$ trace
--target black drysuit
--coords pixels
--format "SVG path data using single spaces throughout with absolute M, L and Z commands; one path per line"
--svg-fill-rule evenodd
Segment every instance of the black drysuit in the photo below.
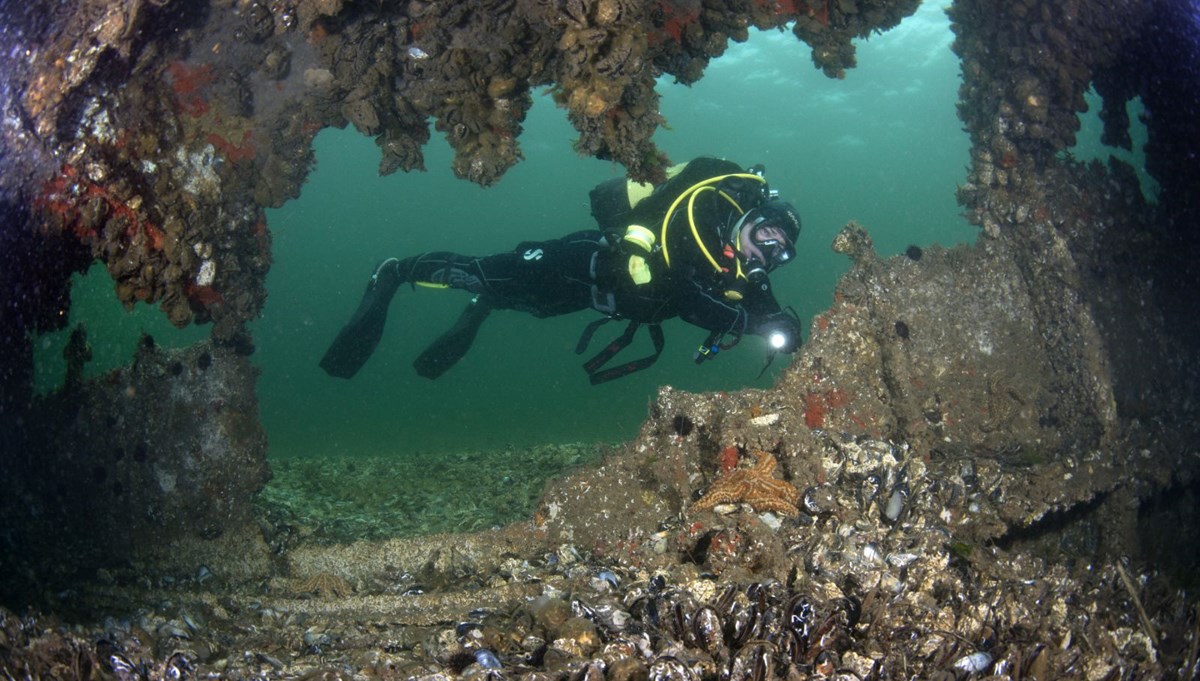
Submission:
M 474 332 L 491 309 L 516 309 L 542 318 L 593 309 L 611 318 L 650 325 L 657 349 L 661 351 L 660 322 L 677 316 L 710 332 L 710 340 L 731 335 L 763 333 L 765 323 L 780 320 L 794 326 L 794 320 L 782 312 L 765 279 L 745 288 L 742 300 L 732 302 L 724 293 L 735 280 L 736 256 L 723 245 L 742 212 L 712 191 L 696 198 L 691 213 L 705 249 L 725 271 L 717 270 L 697 244 L 686 208 L 675 211 L 666 231 L 669 268 L 660 248 L 649 254 L 623 247 L 618 233 L 595 230 L 579 231 L 554 240 L 521 242 L 513 251 L 478 257 L 448 252 L 430 252 L 400 260 L 395 266 L 400 283 L 426 283 L 464 290 L 478 295 L 455 326 L 424 353 L 416 364 L 419 373 L 434 379 L 460 358 L 474 338 Z M 743 172 L 736 164 L 714 159 L 697 159 L 672 181 L 687 183 L 720 174 Z M 666 206 L 647 198 L 644 211 L 633 210 L 608 222 L 638 219 L 658 236 Z M 628 270 L 630 254 L 644 255 L 651 274 L 650 282 L 635 284 Z M 347 371 L 339 371 L 328 353 L 322 364 L 333 375 L 353 375 L 366 357 Z

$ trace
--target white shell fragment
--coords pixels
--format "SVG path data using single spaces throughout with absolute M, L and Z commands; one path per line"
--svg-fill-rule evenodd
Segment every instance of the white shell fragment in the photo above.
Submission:
M 776 411 L 775 413 L 765 414 L 749 419 L 749 424 L 756 426 L 769 426 L 778 422 L 780 418 L 780 414 Z
M 196 277 L 196 286 L 210 286 L 214 281 L 216 273 L 216 264 L 211 260 L 204 260 Z
M 991 655 L 986 652 L 980 651 L 965 656 L 957 660 L 954 664 L 955 669 L 969 674 L 985 672 L 992 665 L 993 659 Z

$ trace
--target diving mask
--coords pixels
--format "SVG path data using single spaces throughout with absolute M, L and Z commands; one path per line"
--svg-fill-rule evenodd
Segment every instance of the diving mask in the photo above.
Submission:
M 791 261 L 796 255 L 794 243 L 800 232 L 800 218 L 794 207 L 785 201 L 772 200 L 747 212 L 740 221 L 737 230 L 740 250 L 748 263 L 758 261 L 768 271 Z

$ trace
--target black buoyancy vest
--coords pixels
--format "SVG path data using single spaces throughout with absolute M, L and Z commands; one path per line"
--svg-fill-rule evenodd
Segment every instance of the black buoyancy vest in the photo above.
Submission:
M 640 224 L 656 232 L 670 206 L 681 194 L 698 183 L 718 176 L 746 172 L 736 162 L 710 157 L 699 157 L 689 162 L 643 197 L 631 204 L 630 197 L 646 187 L 625 178 L 615 178 L 595 186 L 590 193 L 591 209 L 599 227 L 606 235 L 620 237 L 630 224 Z M 759 204 L 765 195 L 765 185 L 755 181 L 732 178 L 723 183 L 722 189 L 731 194 L 745 210 Z
M 700 157 L 668 171 L 668 180 L 652 188 L 625 178 L 614 178 L 596 186 L 589 192 L 593 216 L 611 246 L 618 246 L 631 225 L 639 225 L 656 234 L 676 200 L 698 184 L 722 176 L 746 173 L 737 163 L 712 157 Z M 665 346 L 661 325 L 656 321 L 646 323 L 654 346 L 653 354 L 609 368 L 603 368 L 612 358 L 631 343 L 636 332 L 642 323 L 635 319 L 629 322 L 624 333 L 585 363 L 584 367 L 593 386 L 648 367 L 656 361 Z M 720 181 L 720 190 L 744 211 L 760 204 L 769 194 L 766 182 L 757 178 L 731 177 Z M 614 318 L 610 316 L 594 321 L 585 329 L 576 348 L 577 355 L 585 352 L 594 332 L 604 323 Z M 635 250 L 629 260 L 650 256 Z M 702 350 L 716 342 L 715 335 L 711 334 Z M 709 253 L 705 244 L 698 244 L 698 249 Z

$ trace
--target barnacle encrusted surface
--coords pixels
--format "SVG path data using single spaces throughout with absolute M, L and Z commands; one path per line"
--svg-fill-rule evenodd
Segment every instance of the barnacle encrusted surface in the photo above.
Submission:
M 655 79 L 666 72 L 689 84 L 733 40 L 745 40 L 749 26 L 774 27 L 817 11 L 805 6 L 772 3 L 621 0 L 342 3 L 311 0 L 254 1 L 237 3 L 103 2 L 33 5 L 11 15 L 12 30 L 0 37 L 0 64 L 10 85 L 3 89 L 5 166 L 0 193 L 27 212 L 12 213 L 26 233 L 14 248 L 34 250 L 47 240 L 65 250 L 63 268 L 82 270 L 91 258 L 106 262 L 123 304 L 158 303 L 173 324 L 211 323 L 217 340 L 245 343 L 243 323 L 257 316 L 266 297 L 262 282 L 271 263 L 271 235 L 262 211 L 297 196 L 312 163 L 311 140 L 320 129 L 350 125 L 377 141 L 381 173 L 424 168 L 422 148 L 430 137 L 429 120 L 454 148 L 453 171 L 460 177 L 487 187 L 522 158 L 519 139 L 534 87 L 548 87 L 578 131 L 580 152 L 620 162 L 638 179 L 660 179 L 667 160 L 651 141 L 661 122 Z M 848 14 L 831 8 L 837 29 L 817 25 L 813 34 L 838 43 L 889 26 L 916 7 L 911 1 L 870 0 L 873 13 Z M 52 293 L 24 303 L 34 312 Z M 36 322 L 54 328 L 55 315 Z
M 242 324 L 261 310 L 271 245 L 262 210 L 296 196 L 311 164 L 311 139 L 321 127 L 353 125 L 379 142 L 382 172 L 420 168 L 430 121 L 453 144 L 457 174 L 486 186 L 521 157 L 517 142 L 532 88 L 548 86 L 580 134 L 581 151 L 621 161 L 639 179 L 655 179 L 664 161 L 649 139 L 659 124 L 653 82 L 663 72 L 692 83 L 731 40 L 790 21 L 832 76 L 854 63 L 850 39 L 896 23 L 912 2 L 624 0 L 453 2 L 29 2 L 0 36 L 4 243 L 0 426 L 5 439 L 5 599 L 78 615 L 70 629 L 50 617 L 0 612 L 0 664 L 13 676 L 284 677 L 484 680 L 501 671 L 530 681 L 830 677 L 1186 678 L 1197 675 L 1195 595 L 1196 389 L 1197 123 L 1190 2 L 956 2 L 950 10 L 964 72 L 959 113 L 972 139 L 971 170 L 958 198 L 982 235 L 977 245 L 881 260 L 865 228 L 850 224 L 834 245 L 855 261 L 805 346 L 773 389 L 697 396 L 663 388 L 639 436 L 601 464 L 550 486 L 525 520 L 476 534 L 316 542 L 288 508 L 252 515 L 250 500 L 267 475 Z M 33 404 L 29 399 L 30 330 L 50 330 L 67 318 L 66 278 L 96 258 L 106 263 L 124 303 L 157 302 L 176 324 L 211 320 L 217 342 L 168 355 L 146 343 L 132 366 Z M 1124 103 L 1139 96 L 1147 110 L 1147 168 L 1162 188 L 1150 203 L 1130 165 L 1074 162 L 1067 153 L 1087 86 L 1103 95 L 1107 140 L 1127 143 Z M 740 454 L 763 451 L 777 460 L 780 479 L 800 491 L 800 512 L 783 518 L 741 507 L 680 517 Z M 356 593 L 297 599 L 288 577 L 327 572 L 361 587 Z
M 787 26 L 812 49 L 814 63 L 835 78 L 854 65 L 853 41 L 894 26 L 917 8 L 915 0 L 493 0 L 478 3 L 281 1 L 236 3 L 88 2 L 26 7 L 9 18 L 14 28 L 0 37 L 0 63 L 12 87 L 3 88 L 5 165 L 0 188 L 24 232 L 12 248 L 26 252 L 51 250 L 68 273 L 97 258 L 107 264 L 124 304 L 157 303 L 176 325 L 211 321 L 218 340 L 243 342 L 243 322 L 257 316 L 266 297 L 262 283 L 271 262 L 271 235 L 262 210 L 297 196 L 312 163 L 311 140 L 322 127 L 351 125 L 378 142 L 381 173 L 423 168 L 430 121 L 455 149 L 455 174 L 482 185 L 492 184 L 522 157 L 519 140 L 534 88 L 547 87 L 580 134 L 575 145 L 583 153 L 621 162 L 636 179 L 660 179 L 666 160 L 651 141 L 660 124 L 655 79 L 665 74 L 690 84 L 734 41 L 746 40 L 749 29 Z M 973 140 L 971 179 L 961 195 L 971 218 L 991 233 L 1007 222 L 1024 222 L 1033 210 L 1025 194 L 1038 192 L 1036 176 L 1072 141 L 1083 93 L 1092 83 L 1105 100 L 1106 139 L 1127 145 L 1125 101 L 1139 95 L 1151 109 L 1149 164 L 1175 209 L 1165 211 L 1179 225 L 1193 215 L 1194 165 L 1183 160 L 1196 123 L 1185 78 L 1145 78 L 1144 68 L 1169 70 L 1186 61 L 1188 40 L 1178 32 L 1157 30 L 1170 18 L 1174 3 L 980 3 L 964 0 L 952 8 L 964 80 L 960 111 Z M 65 277 L 50 267 L 31 268 L 28 274 L 55 280 L 17 304 L 29 307 L 7 324 L 23 331 L 30 324 L 55 328 L 57 314 L 34 319 L 38 307 L 64 300 Z
M 1135 346 L 1065 350 L 1037 318 L 1037 300 L 1061 298 L 1067 288 L 1088 296 L 1076 316 L 1111 334 L 1110 317 L 1144 308 L 1148 271 L 1132 266 L 1119 293 L 1094 285 L 1115 258 L 1123 262 L 1127 250 L 1103 239 L 1077 242 L 1071 262 L 1088 262 L 1082 283 L 1023 279 L 1008 233 L 972 246 L 924 248 L 921 258 L 876 256 L 866 227 L 851 223 L 837 241 L 855 259 L 829 310 L 814 320 L 811 338 L 773 388 L 698 395 L 663 387 L 636 439 L 550 485 L 513 523 L 480 532 L 411 536 L 450 518 L 502 518 L 515 493 L 498 478 L 478 485 L 478 466 L 389 465 L 343 458 L 294 466 L 259 503 L 262 543 L 195 562 L 187 551 L 152 562 L 135 552 L 103 557 L 95 578 L 71 580 L 72 603 L 85 623 L 66 631 L 43 619 L 0 612 L 8 647 L 0 650 L 7 668 L 35 672 L 67 659 L 85 669 L 139 668 L 166 675 L 476 680 L 497 672 L 531 681 L 589 676 L 604 681 L 826 678 L 952 678 L 983 673 L 1002 678 L 1185 678 L 1196 670 L 1194 515 L 1198 467 L 1192 430 L 1161 425 L 1197 422 L 1184 362 L 1191 350 L 1157 331 Z M 702 494 L 742 470 L 737 460 L 754 456 L 763 479 L 799 503 L 759 507 L 735 497 L 709 508 Z M 474 491 L 412 505 L 414 470 L 474 484 Z M 504 476 L 525 480 L 542 474 L 551 453 L 499 451 Z M 1057 202 L 1104 185 L 1097 169 L 1077 168 L 1063 176 Z M 28 574 L 52 605 L 64 564 Z M 313 485 L 318 470 L 346 471 L 342 501 L 330 494 L 334 476 Z M 1127 220 L 1117 193 L 1103 212 Z M 895 319 L 906 319 L 908 337 L 895 334 Z M 186 547 L 163 535 L 166 553 Z M 337 575 L 304 584 L 296 576 Z M 345 533 L 349 513 L 361 536 Z M 372 522 L 368 507 L 389 506 Z

